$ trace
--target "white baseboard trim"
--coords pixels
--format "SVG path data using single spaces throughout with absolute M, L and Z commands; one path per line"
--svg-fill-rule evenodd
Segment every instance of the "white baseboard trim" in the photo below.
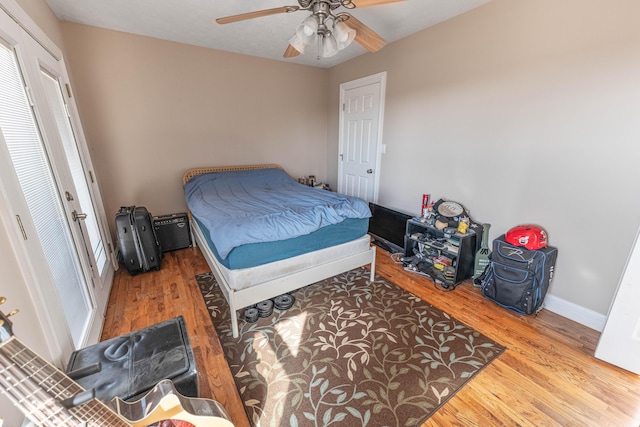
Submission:
M 550 294 L 546 295 L 544 308 L 555 313 L 598 331 L 603 331 L 606 321 L 606 315 L 594 311 L 565 300 Z

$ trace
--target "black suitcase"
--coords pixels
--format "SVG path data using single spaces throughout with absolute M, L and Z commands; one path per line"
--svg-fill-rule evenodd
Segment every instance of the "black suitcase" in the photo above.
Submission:
M 115 217 L 115 221 L 117 230 L 117 237 L 122 261 L 131 276 L 143 271 L 142 265 L 137 244 L 138 239 L 135 235 L 135 229 L 132 220 L 132 207 L 121 207 Z
M 136 232 L 139 242 L 143 267 L 143 271 L 156 270 L 160 269 L 162 254 L 161 248 L 153 226 L 153 221 L 152 216 L 145 207 L 135 207 L 133 216 Z
M 504 234 L 494 240 L 489 264 L 484 273 L 482 292 L 484 296 L 504 307 L 522 314 L 530 314 L 540 311 L 553 275 L 558 252 L 556 248 L 548 246 L 537 250 L 529 250 L 520 246 L 513 246 L 505 241 Z
M 152 216 L 145 207 L 127 206 L 129 207 L 121 207 L 119 211 L 116 215 L 116 223 L 119 246 L 123 262 L 129 273 L 133 275 L 154 269 L 159 271 L 161 263 L 161 249 L 152 224 Z

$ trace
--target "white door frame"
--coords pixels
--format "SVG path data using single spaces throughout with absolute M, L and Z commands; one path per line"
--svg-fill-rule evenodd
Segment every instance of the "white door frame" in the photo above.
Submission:
M 640 315 L 637 304 L 640 296 L 640 229 L 634 241 L 631 251 L 622 274 L 618 288 L 611 304 L 606 323 L 599 340 L 595 353 L 595 357 L 640 375 Z
M 340 156 L 343 155 L 345 142 L 344 137 L 345 121 L 344 117 L 345 93 L 349 90 L 378 83 L 380 84 L 380 102 L 378 120 L 378 136 L 376 144 L 376 154 L 375 165 L 373 197 L 372 202 L 376 203 L 378 199 L 379 187 L 380 180 L 381 156 L 385 150 L 383 148 L 383 129 L 386 83 L 387 72 L 379 73 L 344 83 L 340 85 L 339 141 L 338 174 L 338 189 L 343 188 L 343 162 Z
M 15 209 L 19 209 L 26 216 L 28 209 L 21 196 L 20 187 L 13 174 L 3 170 L 1 174 L 3 178 L 0 187 L 0 219 L 5 228 L 25 281 L 27 291 L 30 295 L 38 317 L 37 321 L 44 334 L 47 346 L 54 361 L 64 367 L 71 351 L 75 349 L 70 333 L 65 327 L 67 323 L 53 282 L 46 266 L 46 261 L 40 251 L 33 251 L 29 247 L 34 242 L 25 242 L 24 238 L 16 224 Z M 101 299 L 99 306 L 100 310 L 92 320 L 82 346 L 98 341 L 103 324 L 103 318 L 113 278 L 113 271 L 117 267 L 101 196 L 97 184 L 92 176 L 89 188 L 99 221 L 110 267 L 99 282 L 99 289 L 94 288 L 91 296 L 93 300 L 98 294 Z M 14 0 L 0 0 L 0 8 L 19 26 L 30 36 L 30 40 L 22 45 L 34 41 L 48 53 L 59 65 L 61 82 L 68 84 L 69 80 L 61 51 Z M 93 168 L 76 107 L 74 101 L 68 101 L 67 105 L 81 160 L 85 168 L 93 173 Z M 16 52 L 19 60 L 27 67 L 33 67 L 33 62 L 22 57 L 24 50 L 20 47 Z M 93 278 L 84 261 L 80 260 L 90 284 Z M 24 225 L 29 235 L 35 235 L 35 231 L 27 229 L 31 226 L 30 221 L 25 221 Z M 57 175 L 59 171 L 52 164 L 52 174 Z M 76 240 L 78 231 L 71 227 Z M 47 140 L 42 133 L 43 143 L 47 146 Z M 37 106 L 33 115 L 40 115 Z M 4 147 L 4 142 L 0 137 L 0 142 Z M 8 205 L 10 199 L 12 204 Z

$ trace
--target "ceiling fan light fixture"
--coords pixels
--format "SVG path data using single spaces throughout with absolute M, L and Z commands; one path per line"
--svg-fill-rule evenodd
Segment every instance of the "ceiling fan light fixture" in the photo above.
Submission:
M 289 41 L 289 44 L 296 50 L 301 54 L 303 54 L 305 49 L 305 43 L 299 38 L 298 34 L 294 34 Z
M 310 15 L 296 28 L 296 32 L 298 36 L 302 40 L 306 42 L 309 41 L 307 44 L 311 44 L 312 41 L 318 30 L 319 23 L 317 19 L 314 15 Z
M 335 37 L 337 44 L 337 49 L 341 50 L 349 46 L 354 40 L 357 32 L 342 21 L 337 21 L 334 25 L 334 29 L 333 33 Z
M 322 37 L 322 48 L 321 57 L 327 58 L 335 56 L 338 52 L 338 48 L 336 40 L 333 35 L 329 34 Z
M 298 0 L 299 6 L 286 6 L 260 10 L 215 19 L 218 24 L 227 24 L 266 16 L 303 11 L 310 13 L 296 28 L 296 34 L 290 39 L 290 43 L 283 56 L 287 58 L 293 58 L 304 52 L 306 46 L 317 44 L 318 60 L 322 57 L 328 58 L 335 55 L 340 51 L 348 47 L 354 40 L 370 52 L 376 52 L 386 46 L 386 41 L 370 28 L 349 13 L 340 11 L 340 7 L 347 9 L 353 9 L 357 7 L 373 6 L 404 1 L 407 0 Z
M 302 25 L 299 25 L 296 30 L 296 35 L 301 42 L 307 45 L 311 45 L 315 42 L 317 35 L 314 33 L 310 35 L 306 35 L 304 31 L 302 29 Z
M 307 45 L 308 44 L 309 36 L 307 36 L 305 35 L 301 24 L 296 27 L 295 34 L 294 34 L 300 41 L 304 41 Z

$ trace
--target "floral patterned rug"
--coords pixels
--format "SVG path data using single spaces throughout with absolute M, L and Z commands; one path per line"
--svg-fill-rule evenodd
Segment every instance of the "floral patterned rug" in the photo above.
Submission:
M 474 376 L 503 351 L 503 347 L 397 286 L 378 276 L 370 284 L 368 270 L 360 268 L 305 287 L 292 293 L 295 298 L 294 306 L 284 311 L 274 309 L 273 314 L 254 323 L 239 319 L 240 337 L 234 340 L 231 333 L 228 306 L 211 272 L 196 277 L 250 420 L 254 427 L 305 426 L 418 426 Z

